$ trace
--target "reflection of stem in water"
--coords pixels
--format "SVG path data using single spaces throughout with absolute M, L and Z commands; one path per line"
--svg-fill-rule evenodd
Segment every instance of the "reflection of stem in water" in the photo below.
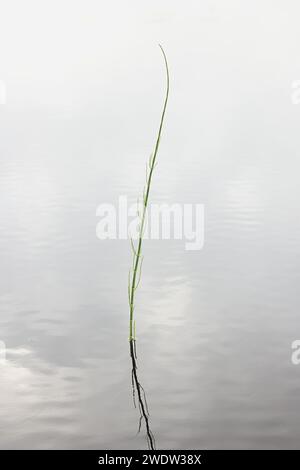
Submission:
M 147 210 L 153 172 L 157 162 L 156 161 L 167 105 L 169 93 L 169 73 L 167 60 L 163 48 L 159 46 L 162 52 L 165 64 L 166 71 L 167 87 L 157 136 L 153 154 L 151 155 L 146 167 L 146 184 L 143 193 L 143 200 L 141 214 L 138 207 L 138 214 L 140 219 L 139 224 L 139 230 L 137 246 L 135 246 L 131 238 L 131 245 L 133 253 L 133 257 L 132 272 L 129 270 L 128 291 L 130 314 L 129 332 L 130 354 L 132 362 L 132 375 L 133 397 L 135 403 L 136 393 L 140 412 L 139 431 L 143 419 L 145 423 L 148 443 L 150 449 L 155 449 L 155 440 L 149 426 L 149 415 L 145 392 L 138 380 L 137 372 L 136 341 L 136 326 L 134 318 L 135 297 L 135 293 L 140 281 L 141 275 L 142 263 L 143 259 L 141 255 L 142 249 L 142 243 L 144 234 L 146 214 Z
M 155 439 L 150 428 L 149 421 L 149 412 L 145 392 L 138 379 L 137 370 L 136 340 L 130 340 L 130 354 L 132 362 L 132 381 L 133 397 L 135 408 L 136 406 L 136 395 L 137 397 L 139 410 L 140 412 L 140 416 L 138 432 L 139 432 L 141 428 L 142 420 L 144 420 L 146 428 L 146 432 L 148 445 L 150 450 L 155 450 Z

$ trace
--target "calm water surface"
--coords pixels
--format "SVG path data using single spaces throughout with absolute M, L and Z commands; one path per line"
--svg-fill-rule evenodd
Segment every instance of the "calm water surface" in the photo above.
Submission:
M 290 105 L 290 80 L 297 72 L 291 48 L 294 40 L 290 35 L 276 55 L 270 40 L 276 36 L 280 15 L 271 21 L 271 39 L 255 17 L 249 20 L 258 32 L 262 47 L 256 49 L 249 39 L 254 28 L 243 31 L 244 15 L 220 16 L 205 17 L 200 46 L 198 27 L 191 15 L 187 36 L 180 42 L 176 35 L 181 21 L 178 17 L 158 28 L 167 46 L 173 79 L 170 102 L 152 193 L 152 202 L 188 202 L 205 204 L 205 243 L 202 251 L 186 251 L 183 241 L 145 241 L 143 274 L 136 307 L 139 378 L 147 393 L 151 426 L 158 448 L 297 448 L 300 440 L 300 369 L 291 364 L 291 343 L 300 336 L 299 107 Z M 122 193 L 134 201 L 143 188 L 145 162 L 152 149 L 163 91 L 163 65 L 150 34 L 142 49 L 127 49 L 130 64 L 106 59 L 105 68 L 91 81 L 92 69 L 72 82 L 74 106 L 66 98 L 46 104 L 40 97 L 52 88 L 27 92 L 27 99 L 14 98 L 0 109 L 0 256 L 0 339 L 6 343 L 6 362 L 0 365 L 0 412 L 1 448 L 130 448 L 147 448 L 144 429 L 137 435 L 139 414 L 132 404 L 131 373 L 128 338 L 127 278 L 131 255 L 128 241 L 101 241 L 96 238 L 96 207 L 103 202 L 116 203 Z M 27 86 L 20 77 L 12 82 L 12 93 L 21 95 Z M 240 50 L 231 27 L 244 43 L 244 50 Z M 212 31 L 227 29 L 226 41 Z M 140 21 L 148 27 L 147 18 L 142 15 Z

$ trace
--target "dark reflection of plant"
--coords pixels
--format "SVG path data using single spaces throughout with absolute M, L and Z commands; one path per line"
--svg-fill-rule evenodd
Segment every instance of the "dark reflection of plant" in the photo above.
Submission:
M 139 407 L 140 416 L 138 430 L 140 432 L 142 422 L 144 419 L 146 430 L 146 435 L 149 449 L 154 450 L 155 448 L 155 439 L 153 434 L 150 428 L 149 419 L 149 412 L 148 407 L 145 390 L 140 383 L 138 379 L 137 370 L 136 340 L 130 340 L 130 353 L 132 364 L 132 383 L 133 399 L 135 407 Z
M 135 298 L 135 293 L 138 287 L 140 281 L 143 258 L 141 254 L 142 252 L 142 243 L 144 234 L 146 215 L 148 204 L 153 172 L 157 162 L 156 162 L 160 141 L 167 105 L 169 93 L 169 73 L 167 59 L 163 48 L 159 46 L 162 52 L 164 59 L 166 71 L 167 87 L 157 136 L 153 154 L 151 155 L 146 167 L 146 182 L 143 193 L 142 204 L 142 208 L 140 212 L 138 208 L 139 222 L 138 237 L 137 246 L 135 246 L 131 238 L 131 245 L 133 253 L 133 257 L 132 268 L 129 272 L 128 287 L 128 291 L 130 314 L 129 331 L 130 353 L 132 364 L 132 380 L 134 400 L 137 395 L 140 414 L 139 430 L 143 419 L 145 421 L 148 443 L 150 448 L 154 449 L 155 442 L 149 426 L 149 415 L 145 392 L 138 380 L 137 372 L 136 341 L 136 323 L 134 318 Z

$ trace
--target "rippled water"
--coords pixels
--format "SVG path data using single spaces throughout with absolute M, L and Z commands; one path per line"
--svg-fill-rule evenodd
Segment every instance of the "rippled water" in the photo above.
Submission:
M 205 204 L 205 243 L 202 251 L 186 251 L 183 241 L 145 241 L 143 274 L 136 305 L 139 378 L 147 393 L 151 426 L 158 448 L 298 448 L 300 435 L 300 368 L 291 364 L 291 342 L 299 337 L 300 229 L 299 206 L 299 107 L 290 104 L 290 82 L 298 72 L 292 32 L 287 35 L 280 50 L 272 42 L 282 21 L 279 11 L 268 20 L 270 39 L 257 16 L 248 18 L 240 11 L 227 14 L 222 9 L 203 14 L 201 34 L 192 11 L 182 18 L 175 15 L 148 23 L 150 12 L 136 14 L 146 30 L 141 48 L 131 40 L 112 45 L 115 54 L 123 48 L 115 60 L 109 59 L 102 44 L 95 60 L 105 64 L 92 80 L 94 62 L 86 63 L 86 73 L 69 81 L 34 89 L 43 79 L 36 75 L 29 91 L 25 76 L 29 69 L 11 78 L 11 100 L 0 108 L 0 213 L 1 219 L 0 242 L 0 339 L 6 343 L 6 362 L 0 365 L 0 448 L 147 448 L 144 426 L 137 435 L 139 415 L 132 402 L 131 369 L 128 340 L 127 276 L 131 258 L 129 241 L 99 241 L 96 236 L 96 207 L 103 202 L 117 203 L 119 195 L 127 195 L 133 203 L 143 186 L 145 162 L 152 149 L 163 90 L 163 69 L 159 52 L 153 45 L 153 34 L 166 43 L 172 75 L 171 98 L 151 198 L 153 202 Z M 260 49 L 250 41 L 255 26 L 261 45 Z M 56 101 L 46 94 L 54 85 L 60 94 Z M 186 26 L 186 37 L 178 38 L 178 26 Z M 235 42 L 235 36 L 243 42 L 243 47 Z M 300 33 L 292 22 L 291 31 Z M 84 49 L 77 59 L 83 61 Z

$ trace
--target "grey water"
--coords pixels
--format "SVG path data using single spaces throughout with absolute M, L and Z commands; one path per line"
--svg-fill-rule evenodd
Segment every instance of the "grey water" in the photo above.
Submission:
M 192 1 L 189 12 L 174 1 L 175 9 L 161 9 L 157 1 L 151 7 L 136 1 L 116 20 L 112 6 L 103 15 L 94 1 L 88 4 L 99 20 L 74 10 L 69 23 L 69 36 L 65 34 L 66 7 L 57 23 L 57 36 L 50 41 L 50 25 L 40 10 L 40 23 L 25 34 L 21 45 L 9 41 L 11 52 L 4 54 L 1 72 L 6 69 L 7 103 L 0 105 L 0 340 L 6 344 L 6 359 L 0 361 L 0 448 L 5 449 L 94 449 L 147 449 L 144 426 L 138 431 L 139 412 L 133 406 L 128 331 L 127 279 L 131 256 L 129 240 L 98 240 L 96 208 L 103 203 L 117 204 L 120 195 L 126 195 L 132 203 L 142 192 L 146 163 L 154 144 L 165 86 L 163 62 L 156 42 L 162 42 L 169 58 L 171 79 L 170 101 L 150 198 L 152 203 L 204 203 L 205 213 L 205 239 L 202 251 L 186 251 L 184 240 L 145 240 L 143 272 L 136 303 L 138 374 L 147 395 L 151 427 L 158 449 L 226 448 L 299 448 L 300 430 L 300 366 L 293 365 L 291 343 L 300 337 L 300 228 L 299 141 L 300 105 L 292 104 L 292 81 L 300 77 L 300 64 L 296 41 L 300 35 L 296 19 L 299 6 L 270 9 L 267 0 L 242 7 L 232 0 L 224 8 L 222 2 L 211 2 L 209 8 Z M 13 40 L 9 28 L 3 28 L 0 37 Z M 31 21 L 29 13 L 24 11 L 26 25 Z M 12 22 L 14 12 L 8 8 L 7 14 Z M 34 41 L 36 32 L 42 41 Z

